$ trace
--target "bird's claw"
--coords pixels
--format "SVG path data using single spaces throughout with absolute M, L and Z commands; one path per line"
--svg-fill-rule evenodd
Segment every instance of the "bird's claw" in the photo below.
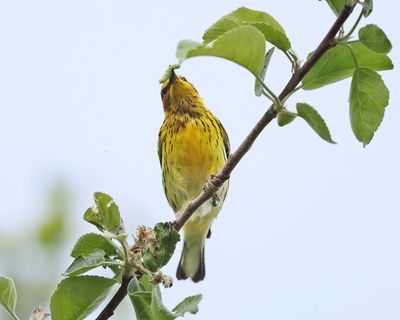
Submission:
M 217 206 L 220 201 L 220 200 L 219 196 L 215 193 L 213 194 L 211 200 L 212 198 L 212 204 L 215 208 Z

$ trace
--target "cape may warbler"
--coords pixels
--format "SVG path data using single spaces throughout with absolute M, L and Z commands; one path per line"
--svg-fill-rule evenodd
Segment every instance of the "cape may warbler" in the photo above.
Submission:
M 229 140 L 226 132 L 219 120 L 206 108 L 202 99 L 193 85 L 182 76 L 178 76 L 172 71 L 171 75 L 167 81 L 162 84 L 161 95 L 165 115 L 165 119 L 160 129 L 158 144 L 158 153 L 162 170 L 164 191 L 167 199 L 174 212 L 178 216 L 188 203 L 199 195 L 208 179 L 224 165 L 230 152 Z M 220 210 L 226 195 L 228 187 L 227 181 L 212 198 L 202 205 L 187 222 L 184 226 L 184 240 L 183 249 L 176 275 L 178 279 L 184 279 L 191 278 L 195 283 L 205 278 L 204 250 L 205 239 L 211 235 L 210 228 L 212 222 Z

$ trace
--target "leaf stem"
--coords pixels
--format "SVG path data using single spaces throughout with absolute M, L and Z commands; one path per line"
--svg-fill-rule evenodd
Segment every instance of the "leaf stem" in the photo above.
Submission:
M 135 261 L 132 261 L 131 264 L 135 268 L 143 274 L 144 274 L 151 276 L 155 274 L 148 269 L 142 264 Z
M 363 14 L 363 13 L 362 9 L 357 19 L 352 27 L 348 33 L 337 40 L 338 41 L 345 41 L 349 39 L 357 27 L 362 18 Z
M 268 94 L 268 92 L 266 92 L 263 88 L 262 90 L 262 94 L 268 99 L 272 102 L 274 103 L 274 101 L 273 97 Z
M 279 98 L 275 94 L 263 81 L 259 75 L 255 75 L 255 76 L 257 80 L 261 85 L 266 92 L 272 97 L 272 101 L 274 104 L 276 108 L 276 110 L 279 110 L 281 105 L 281 102 Z M 270 97 L 269 99 L 271 100 Z M 268 99 L 268 96 L 267 97 Z
M 115 261 L 116 260 L 112 260 L 110 261 L 106 261 L 101 264 L 101 265 L 108 266 L 118 266 L 122 267 L 125 265 L 121 262 Z
M 97 320 L 104 320 L 108 319 L 115 314 L 114 313 L 114 312 L 116 308 L 121 302 L 125 297 L 127 295 L 127 291 L 128 285 L 133 276 L 128 276 L 130 277 L 123 277 L 120 288 L 119 288 L 110 301 L 102 311 L 96 319 Z
M 339 44 L 349 44 L 358 43 L 361 41 L 357 40 L 353 40 L 351 41 L 339 42 Z
M 351 54 L 356 68 L 360 67 L 359 66 L 358 63 L 357 58 L 352 47 L 347 43 L 339 43 L 342 45 L 348 48 Z
M 285 56 L 288 58 L 292 65 L 292 73 L 295 73 L 299 68 L 299 59 L 296 53 L 293 49 L 288 49 L 290 50 L 284 51 Z
M 124 275 L 129 275 L 130 271 L 129 264 L 128 262 L 130 257 L 129 249 L 129 245 L 127 242 L 126 238 L 122 239 L 116 238 L 117 241 L 121 244 L 123 252 L 124 258 L 123 266 L 124 268 Z
M 13 319 L 14 320 L 20 320 L 20 318 L 16 315 L 14 311 L 9 308 L 5 305 L 3 305 L 3 306 L 9 314 Z
M 130 255 L 129 252 L 129 245 L 126 240 L 126 239 L 122 241 L 120 241 L 120 242 L 123 248 L 124 253 L 126 261 L 128 259 Z

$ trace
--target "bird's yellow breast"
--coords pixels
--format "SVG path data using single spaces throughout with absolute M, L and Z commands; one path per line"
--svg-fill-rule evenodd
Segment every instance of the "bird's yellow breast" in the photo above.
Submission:
M 186 127 L 179 130 L 176 134 L 171 137 L 172 142 L 175 146 L 171 155 L 172 158 L 177 166 L 181 166 L 184 171 L 185 169 L 191 173 L 205 175 L 205 176 L 209 175 L 211 171 L 218 169 L 221 164 L 223 159 L 222 146 L 218 137 L 213 136 L 210 130 L 206 123 L 199 119 L 193 119 L 187 123 Z
M 194 117 L 187 115 L 177 115 L 166 118 L 160 131 L 160 145 L 162 157 L 161 162 L 163 174 L 163 182 L 165 191 L 169 202 L 176 212 L 189 201 L 198 195 L 202 190 L 203 186 L 213 173 L 215 175 L 224 164 L 227 157 L 224 139 L 218 120 L 210 113 L 206 113 L 204 116 Z

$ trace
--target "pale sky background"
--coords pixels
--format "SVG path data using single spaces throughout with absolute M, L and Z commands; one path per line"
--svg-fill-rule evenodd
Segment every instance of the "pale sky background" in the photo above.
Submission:
M 178 41 L 184 39 L 200 40 L 204 30 L 220 17 L 241 6 L 268 11 L 282 24 L 294 48 L 302 59 L 317 45 L 335 19 L 325 2 L 314 1 L 106 1 L 1 1 L 0 6 L 0 198 L 0 232 L 17 233 L 40 216 L 38 211 L 52 184 L 61 179 L 73 193 L 73 214 L 70 218 L 76 226 L 75 236 L 67 247 L 71 248 L 80 233 L 97 231 L 81 219 L 84 209 L 92 205 L 92 193 L 97 190 L 111 194 L 119 205 L 127 228 L 133 234 L 137 225 L 172 220 L 173 216 L 163 193 L 157 151 L 157 134 L 163 118 L 158 81 L 168 65 L 176 62 L 175 51 Z M 182 280 L 163 292 L 166 304 L 172 307 L 189 294 L 204 293 L 198 316 L 186 315 L 185 319 L 325 319 L 386 319 L 400 319 L 399 194 L 399 115 L 398 74 L 396 70 L 381 73 L 392 95 L 382 125 L 371 144 L 364 149 L 352 134 L 348 117 L 349 80 L 316 91 L 300 92 L 288 101 L 287 107 L 293 111 L 296 102 L 307 102 L 317 108 L 326 121 L 337 146 L 322 141 L 300 118 L 288 127 L 279 128 L 275 122 L 268 126 L 232 175 L 229 193 L 220 215 L 214 224 L 212 237 L 206 244 L 206 279 L 198 285 Z M 252 75 L 238 66 L 218 58 L 194 58 L 184 63 L 179 72 L 195 85 L 210 109 L 224 123 L 234 151 L 270 104 L 265 99 L 254 97 Z M 399 6 L 396 1 L 375 1 L 374 13 L 362 24 L 373 23 L 384 29 L 395 47 L 390 54 L 395 66 L 399 66 L 398 21 Z M 278 93 L 290 76 L 290 67 L 284 57 L 276 51 L 267 76 L 270 87 Z M 164 270 L 167 274 L 174 275 L 181 247 Z M 72 261 L 65 254 L 65 266 Z

